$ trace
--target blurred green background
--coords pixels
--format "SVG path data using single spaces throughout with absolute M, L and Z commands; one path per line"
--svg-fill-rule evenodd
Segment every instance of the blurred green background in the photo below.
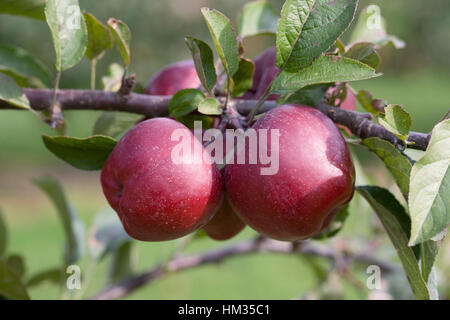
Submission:
M 107 207 L 100 186 L 98 172 L 83 172 L 72 168 L 58 160 L 45 149 L 41 140 L 41 134 L 54 134 L 32 114 L 19 111 L 0 111 L 0 207 L 6 216 L 10 232 L 10 251 L 23 254 L 27 262 L 27 275 L 60 264 L 63 234 L 54 209 L 43 194 L 30 182 L 30 178 L 50 174 L 62 181 L 69 198 L 87 225 L 91 224 L 95 212 Z M 413 117 L 413 130 L 428 132 L 450 107 L 450 2 L 446 0 L 425 1 L 417 0 L 361 1 L 360 9 L 371 3 L 379 4 L 388 25 L 388 32 L 396 35 L 407 43 L 407 48 L 398 51 L 390 47 L 382 50 L 384 77 L 354 84 L 354 88 L 370 90 L 375 97 L 385 99 L 390 103 L 402 104 Z M 280 256 L 264 254 L 230 260 L 220 265 L 210 266 L 172 276 L 136 292 L 130 298 L 169 299 L 187 298 L 286 299 L 305 296 L 306 292 L 320 292 L 320 279 L 308 259 L 291 256 Z M 200 8 L 204 6 L 218 9 L 236 21 L 237 14 L 244 2 L 236 0 L 170 0 L 158 1 L 80 0 L 81 7 L 105 22 L 110 17 L 121 19 L 129 25 L 133 34 L 131 71 L 136 73 L 138 81 L 145 85 L 153 73 L 167 64 L 190 56 L 183 39 L 186 34 L 208 40 L 208 32 L 200 13 Z M 44 22 L 17 17 L 0 15 L 0 42 L 22 47 L 34 54 L 53 69 L 54 53 L 48 28 Z M 373 214 L 360 202 L 352 206 L 352 214 L 343 234 L 329 244 L 346 242 L 358 249 L 358 239 L 364 242 L 372 240 L 377 225 Z M 137 248 L 139 255 L 138 270 L 146 269 L 170 253 L 175 244 L 169 243 L 138 243 Z M 90 135 L 98 112 L 65 112 L 69 135 L 82 137 Z M 365 299 L 367 295 L 364 269 L 354 269 L 355 279 L 332 284 L 341 291 L 339 297 Z M 81 64 L 63 74 L 61 88 L 88 88 L 90 73 L 88 60 L 84 60 Z M 361 184 L 365 179 L 376 182 L 388 188 L 392 188 L 392 181 L 378 161 L 368 153 L 358 151 L 359 157 L 371 165 L 365 170 L 368 177 L 360 176 Z M 275 37 L 267 36 L 246 40 L 247 56 L 253 57 L 268 46 L 274 44 Z M 447 241 L 439 257 L 442 282 L 450 284 L 450 248 Z M 31 290 L 32 298 L 58 299 L 58 288 L 50 286 Z M 98 64 L 98 83 L 110 64 L 119 61 L 119 56 L 111 50 Z M 99 266 L 88 294 L 92 294 L 101 287 L 108 260 Z M 207 239 L 196 240 L 188 250 L 192 252 L 221 245 Z M 383 244 L 375 254 L 385 258 L 396 257 L 389 245 Z M 251 237 L 253 231 L 247 230 L 238 239 Z M 277 9 L 281 9 L 282 1 L 271 1 Z M 448 297 L 449 287 L 443 287 L 441 292 Z M 318 261 L 322 268 L 328 268 L 326 261 Z M 403 277 L 400 282 L 408 290 Z M 355 280 L 364 287 L 354 285 Z M 356 197 L 355 203 L 362 201 Z

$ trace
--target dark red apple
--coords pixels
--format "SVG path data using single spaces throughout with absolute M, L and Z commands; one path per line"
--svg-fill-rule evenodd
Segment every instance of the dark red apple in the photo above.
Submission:
M 180 90 L 190 88 L 197 88 L 201 86 L 201 83 L 198 77 L 193 60 L 184 60 L 172 64 L 159 71 L 150 81 L 146 89 L 146 94 L 153 95 L 172 95 Z
M 260 169 L 264 167 L 259 158 L 256 164 L 228 164 L 225 169 L 225 182 L 229 200 L 233 208 L 243 221 L 261 234 L 274 239 L 291 241 L 304 239 L 314 236 L 326 228 L 339 209 L 351 199 L 354 189 L 354 169 L 348 148 L 340 132 L 331 120 L 316 109 L 305 106 L 284 105 L 273 109 L 257 120 L 253 127 L 257 132 L 257 140 L 260 141 L 262 129 L 268 129 L 267 147 L 270 151 L 273 129 L 279 129 L 279 151 L 271 149 L 271 158 L 278 152 L 279 166 L 278 172 L 271 175 L 262 175 Z M 239 148 L 236 153 L 245 152 L 248 158 L 249 146 L 248 142 L 244 148 Z
M 103 191 L 112 208 L 117 212 L 127 233 L 135 239 L 146 241 L 157 241 L 170 240 L 182 237 L 202 227 L 212 218 L 222 201 L 222 185 L 221 176 L 215 164 L 211 162 L 209 154 L 188 128 L 176 121 L 165 118 L 154 118 L 140 123 L 126 133 L 116 146 L 105 163 L 101 176 Z M 174 161 L 173 153 L 174 147 L 181 142 L 170 139 L 176 129 L 182 130 L 184 137 L 189 138 L 191 150 L 193 150 L 186 159 L 193 163 Z
M 232 238 L 241 232 L 245 228 L 245 224 L 243 222 L 236 214 L 230 205 L 227 199 L 225 198 L 220 208 L 211 221 L 203 227 L 203 229 L 209 237 L 215 240 L 222 241 L 227 240 Z

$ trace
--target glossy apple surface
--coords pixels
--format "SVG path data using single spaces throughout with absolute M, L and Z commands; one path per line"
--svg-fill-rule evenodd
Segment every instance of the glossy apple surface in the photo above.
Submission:
M 279 129 L 279 171 L 272 175 L 261 175 L 262 165 L 258 159 L 257 164 L 228 164 L 225 168 L 225 182 L 229 200 L 233 208 L 243 221 L 261 234 L 274 239 L 291 241 L 305 239 L 315 235 L 327 227 L 338 210 L 351 199 L 354 189 L 354 169 L 348 148 L 338 129 L 330 119 L 315 109 L 305 106 L 284 105 L 273 109 L 257 120 L 253 127 L 255 130 L 267 129 L 269 133 L 268 146 L 271 145 L 271 129 Z M 238 149 L 237 153 L 245 151 L 248 155 L 249 148 L 247 143 L 245 148 Z M 258 132 L 258 142 L 261 137 Z
M 222 200 L 222 183 L 220 174 L 215 164 L 204 160 L 194 161 L 199 155 L 201 159 L 209 159 L 209 155 L 200 143 L 185 126 L 173 120 L 165 118 L 154 118 L 140 123 L 126 133 L 116 146 L 105 163 L 101 176 L 101 181 L 104 193 L 111 206 L 118 214 L 127 233 L 133 238 L 144 241 L 159 241 L 175 239 L 186 235 L 196 230 L 206 224 L 216 212 Z M 184 130 L 185 137 L 190 137 L 192 163 L 177 163 L 173 161 L 172 150 L 180 141 L 172 141 L 171 137 L 175 129 Z
M 159 71 L 150 81 L 146 89 L 146 94 L 153 95 L 172 95 L 180 90 L 190 88 L 197 88 L 201 86 L 201 83 L 198 77 L 193 60 L 183 60 L 170 65 Z

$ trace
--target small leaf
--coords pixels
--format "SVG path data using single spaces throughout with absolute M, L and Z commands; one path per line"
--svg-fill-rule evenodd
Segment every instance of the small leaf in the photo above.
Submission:
M 210 95 L 213 96 L 213 90 L 216 84 L 217 78 L 216 71 L 214 63 L 214 57 L 212 49 L 210 48 L 208 44 L 200 40 L 188 36 L 184 39 L 187 45 L 191 52 L 198 76 L 203 86 Z
M 4 218 L 3 214 L 0 210 L 0 259 L 5 253 L 7 248 L 8 240 L 8 232 L 6 224 Z
M 252 1 L 245 4 L 238 17 L 238 33 L 242 38 L 266 34 L 276 34 L 278 21 L 278 16 L 271 3 L 263 0 L 264 1 Z
M 23 87 L 32 87 L 43 88 L 51 86 L 51 78 L 50 73 L 47 67 L 29 53 L 21 48 L 11 46 L 4 44 L 0 44 L 0 72 L 7 74 L 15 80 L 17 84 Z
M 220 58 L 225 71 L 230 79 L 238 70 L 239 68 L 239 55 L 238 44 L 233 26 L 228 18 L 217 10 L 211 10 L 207 8 L 202 8 L 201 10 L 208 27 L 216 49 Z
M 84 17 L 86 22 L 88 35 L 87 49 L 85 54 L 88 59 L 92 60 L 97 59 L 107 50 L 113 48 L 114 41 L 110 29 L 99 21 L 96 17 L 89 13 L 84 12 Z
M 423 277 L 425 281 L 428 281 L 431 273 L 432 273 L 434 264 L 441 245 L 440 241 L 430 240 L 420 244 L 421 253 L 420 264 Z
M 107 23 L 112 33 L 114 38 L 120 55 L 126 67 L 128 67 L 130 63 L 130 54 L 131 36 L 131 32 L 128 26 L 123 22 L 114 18 L 110 18 Z
M 116 283 L 134 274 L 136 267 L 136 261 L 134 251 L 134 246 L 132 241 L 128 241 L 122 243 L 115 251 L 110 266 L 108 273 L 108 278 L 107 282 L 110 284 Z
M 61 283 L 61 282 L 65 276 L 65 275 L 61 270 L 60 268 L 53 268 L 55 269 L 51 269 L 40 272 L 32 276 L 26 283 L 27 288 L 41 286 L 47 284 L 57 284 Z
M 85 138 L 78 138 L 62 136 L 58 137 L 52 137 L 43 135 L 43 141 L 48 150 L 49 150 L 59 158 L 79 169 L 86 170 L 101 170 L 107 158 L 118 142 L 110 137 L 98 135 Z
M 412 248 L 408 247 L 408 237 L 405 228 L 399 220 L 400 217 L 405 221 L 409 220 L 407 213 L 401 205 L 389 191 L 380 187 L 368 186 L 358 187 L 357 190 L 368 202 L 371 205 L 387 232 L 404 268 L 414 295 L 416 299 L 422 299 L 429 300 L 430 297 L 426 283 L 423 278 L 417 262 L 416 257 Z
M 222 113 L 222 106 L 216 98 L 208 97 L 210 98 L 206 98 L 202 101 L 200 103 L 198 106 L 198 111 L 203 114 L 210 115 L 221 115 Z
M 88 245 L 91 258 L 95 260 L 100 261 L 108 254 L 116 250 L 119 246 L 125 242 L 133 241 L 132 240 L 125 231 L 120 220 L 115 212 L 111 209 L 107 209 L 96 214 L 93 225 L 89 233 Z
M 398 105 L 388 105 L 385 109 L 385 114 L 379 119 L 379 123 L 388 130 L 392 133 L 396 135 L 405 140 L 409 134 L 409 130 L 411 126 L 411 118 L 409 114 L 404 110 L 402 106 Z
M 386 141 L 375 137 L 367 138 L 362 141 L 362 144 L 367 147 L 377 155 L 384 163 L 393 176 L 402 193 L 406 199 L 408 198 L 410 177 L 412 166 L 409 160 L 394 146 L 390 143 Z
M 373 43 L 356 43 L 348 50 L 344 53 L 344 56 L 360 61 L 365 64 L 366 64 L 375 69 L 380 65 L 381 59 L 376 50 L 376 45 Z
M 16 255 L 9 255 L 6 260 L 6 262 L 11 270 L 13 270 L 19 278 L 23 277 L 26 271 L 25 262 L 22 256 Z
M 386 24 L 384 19 L 381 14 L 381 10 L 379 6 L 372 4 L 362 10 L 359 17 L 359 20 L 352 33 L 350 43 L 363 42 L 368 42 L 375 43 L 378 47 L 382 47 L 388 44 L 392 44 L 396 49 L 400 49 L 405 47 L 405 42 L 392 35 L 388 35 L 386 29 Z
M 213 117 L 201 114 L 198 114 L 192 113 L 185 116 L 179 117 L 176 120 L 183 124 L 188 128 L 192 130 L 196 127 L 194 127 L 196 121 L 198 121 L 202 122 L 202 127 L 204 130 L 212 128 L 213 124 Z
M 144 116 L 140 115 L 131 113 L 119 112 L 103 112 L 99 117 L 96 122 L 94 126 L 93 133 L 95 135 L 102 135 L 117 138 L 121 136 L 125 132 L 142 120 Z
M 377 117 L 380 112 L 373 107 L 372 102 L 373 104 L 373 99 L 371 93 L 367 91 L 363 90 L 359 91 L 356 97 L 359 102 L 364 109 L 372 114 L 373 115 Z
M 318 85 L 313 85 L 305 87 L 291 94 L 281 96 L 277 101 L 277 105 L 288 104 L 302 104 L 311 106 L 315 106 L 317 104 L 323 99 L 331 84 L 316 84 Z
M 271 92 L 283 95 L 286 94 L 292 94 L 300 89 L 310 85 L 325 83 L 344 82 L 354 81 L 368 79 L 379 76 L 381 74 L 376 73 L 374 69 L 358 61 L 343 57 L 339 58 L 332 56 L 321 56 L 310 66 L 297 73 L 291 73 L 284 71 L 279 74 L 274 80 L 271 85 Z
M 46 0 L 15 0 L 11 1 L 0 1 L 0 13 L 23 16 L 26 17 L 40 20 L 45 21 L 45 16 L 44 11 Z
M 0 297 L 2 297 L 11 300 L 29 300 L 30 298 L 25 287 L 22 282 L 20 278 L 8 265 L 3 259 L 0 259 Z
M 0 99 L 18 108 L 25 109 L 30 109 L 30 105 L 28 100 L 21 88 L 15 82 L 12 78 L 1 73 L 0 74 Z
M 87 39 L 87 32 L 85 20 L 80 10 L 78 0 L 67 0 L 63 1 L 53 0 L 47 0 L 45 11 L 46 19 L 52 34 L 53 42 L 56 54 L 56 69 L 59 71 L 67 70 L 77 64 L 83 57 L 86 51 Z
M 347 204 L 341 209 L 339 211 L 333 219 L 329 226 L 323 231 L 321 233 L 314 237 L 314 239 L 318 239 L 320 240 L 327 239 L 333 237 L 339 233 L 342 229 L 347 218 L 349 214 L 349 205 Z
M 356 9 L 358 0 L 337 0 L 333 1 L 325 0 L 287 0 L 283 6 L 277 32 L 277 65 L 280 70 L 285 70 L 289 72 L 297 72 L 302 69 L 308 67 L 311 63 L 331 46 L 335 43 L 335 42 L 347 28 L 353 19 Z
M 63 188 L 57 180 L 50 176 L 37 179 L 33 179 L 34 184 L 40 188 L 48 197 L 52 202 L 57 210 L 58 214 L 60 218 L 65 232 L 66 240 L 64 251 L 64 265 L 67 266 L 75 263 L 79 261 L 83 255 L 85 242 L 85 228 L 83 223 L 74 209 L 67 201 Z
M 423 157 L 415 163 L 411 171 L 409 201 L 409 208 L 412 221 L 412 230 L 411 234 L 410 245 L 418 244 L 428 240 L 434 237 L 443 231 L 450 223 L 450 124 L 450 120 L 445 120 L 437 125 L 433 129 L 429 145 Z
M 174 95 L 169 103 L 169 110 L 170 116 L 176 118 L 184 116 L 196 110 L 201 101 L 206 97 L 203 92 L 197 89 L 184 89 L 179 91 Z
M 234 74 L 232 78 L 232 82 L 231 93 L 232 97 L 238 97 L 243 95 L 247 91 L 251 89 L 253 84 L 253 77 L 255 69 L 255 65 L 250 59 L 241 58 L 239 63 L 239 67 L 238 71 Z

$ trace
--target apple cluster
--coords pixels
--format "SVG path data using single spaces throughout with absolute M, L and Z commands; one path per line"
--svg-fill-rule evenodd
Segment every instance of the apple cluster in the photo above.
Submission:
M 125 229 L 131 237 L 144 241 L 162 241 L 180 238 L 201 228 L 214 240 L 226 240 L 235 236 L 248 225 L 262 235 L 279 240 L 292 241 L 309 238 L 326 229 L 338 211 L 352 199 L 354 188 L 354 168 L 347 145 L 339 130 L 331 120 L 316 109 L 303 105 L 282 105 L 261 116 L 252 126 L 258 134 L 260 129 L 277 129 L 279 133 L 279 171 L 272 175 L 260 175 L 261 163 L 229 163 L 221 170 L 211 161 L 174 164 L 171 158 L 171 152 L 177 142 L 171 140 L 172 132 L 177 129 L 187 130 L 194 137 L 192 132 L 179 122 L 168 118 L 154 118 L 141 122 L 126 133 L 109 156 L 102 171 L 101 180 L 104 193 L 109 203 L 118 214 Z M 172 95 L 180 90 L 188 88 L 199 88 L 201 84 L 192 61 L 181 61 L 164 68 L 152 78 L 146 90 L 147 95 Z M 255 69 L 253 87 L 243 95 L 242 99 L 258 99 L 265 91 L 277 73 L 275 48 L 270 48 L 255 59 Z M 199 140 L 192 138 L 193 156 L 208 160 L 210 156 Z M 340 106 L 354 111 L 355 99 L 353 93 L 348 89 L 347 99 Z M 277 99 L 275 95 L 268 99 Z

